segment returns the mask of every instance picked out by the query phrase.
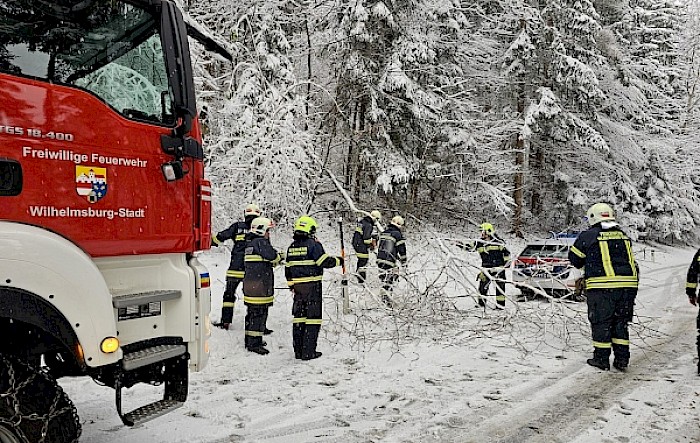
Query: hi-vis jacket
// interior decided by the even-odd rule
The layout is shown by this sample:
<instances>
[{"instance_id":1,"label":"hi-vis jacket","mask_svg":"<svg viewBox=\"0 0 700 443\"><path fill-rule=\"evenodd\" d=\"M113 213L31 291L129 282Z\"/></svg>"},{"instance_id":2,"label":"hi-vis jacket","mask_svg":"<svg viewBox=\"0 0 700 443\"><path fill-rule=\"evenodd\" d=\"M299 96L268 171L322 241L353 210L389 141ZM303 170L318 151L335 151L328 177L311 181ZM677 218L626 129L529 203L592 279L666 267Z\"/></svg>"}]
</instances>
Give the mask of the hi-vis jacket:
<instances>
[{"instance_id":1,"label":"hi-vis jacket","mask_svg":"<svg viewBox=\"0 0 700 443\"><path fill-rule=\"evenodd\" d=\"M698 280L700 276L700 248L694 256L687 273L686 290L687 293L693 292L693 293L697 294Z\"/></svg>"},{"instance_id":2,"label":"hi-vis jacket","mask_svg":"<svg viewBox=\"0 0 700 443\"><path fill-rule=\"evenodd\" d=\"M368 250L372 243L372 234L374 225L374 221L370 216L366 216L359 220L352 239L352 245L356 252L357 258L369 258Z\"/></svg>"},{"instance_id":3,"label":"hi-vis jacket","mask_svg":"<svg viewBox=\"0 0 700 443\"><path fill-rule=\"evenodd\" d=\"M503 267L510 259L510 251L506 248L504 240L495 235L491 240L478 240L456 245L463 248L471 252L475 252L479 253L482 263L482 268L486 268Z\"/></svg>"},{"instance_id":4,"label":"hi-vis jacket","mask_svg":"<svg viewBox=\"0 0 700 443\"><path fill-rule=\"evenodd\" d=\"M229 240L233 240L234 244L231 253L230 266L225 276L233 278L243 279L245 267L244 262L246 243L245 237L251 226L243 221L237 221L225 230L220 232L212 237L212 246L218 246Z\"/></svg>"},{"instance_id":5,"label":"hi-vis jacket","mask_svg":"<svg viewBox=\"0 0 700 443\"><path fill-rule=\"evenodd\" d=\"M293 242L289 247L287 251L285 267L285 276L290 287L297 283L321 282L323 278L323 268L332 268L341 264L340 259L341 258L330 256L324 251L322 244L313 238L304 236L300 237L295 236Z\"/></svg>"},{"instance_id":6,"label":"hi-vis jacket","mask_svg":"<svg viewBox=\"0 0 700 443\"><path fill-rule=\"evenodd\" d=\"M633 255L631 241L615 222L602 227L604 222L595 225L579 235L569 252L568 257L572 265L578 268L584 267L586 289L638 288L638 269Z\"/></svg>"},{"instance_id":7,"label":"hi-vis jacket","mask_svg":"<svg viewBox=\"0 0 700 443\"><path fill-rule=\"evenodd\" d=\"M380 234L379 239L379 243L377 255L377 263L379 268L386 269L397 267L398 265L397 261L405 264L407 256L405 242L404 238L399 228L393 225L389 225L387 229Z\"/></svg>"},{"instance_id":8,"label":"hi-vis jacket","mask_svg":"<svg viewBox=\"0 0 700 443\"><path fill-rule=\"evenodd\" d=\"M280 263L282 257L272 246L269 239L252 234L249 234L249 243L245 250L245 275L243 281L244 302L247 304L258 305L268 305L273 303L274 283L273 267Z\"/></svg>"}]
</instances>

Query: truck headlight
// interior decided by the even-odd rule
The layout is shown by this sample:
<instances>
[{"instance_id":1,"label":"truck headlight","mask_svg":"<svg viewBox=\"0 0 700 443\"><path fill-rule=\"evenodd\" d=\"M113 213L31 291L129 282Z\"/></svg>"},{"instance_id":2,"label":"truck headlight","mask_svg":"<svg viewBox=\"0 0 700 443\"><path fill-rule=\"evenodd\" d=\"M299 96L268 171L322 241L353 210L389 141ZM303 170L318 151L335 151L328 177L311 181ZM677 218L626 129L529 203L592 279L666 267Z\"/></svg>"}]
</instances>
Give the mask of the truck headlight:
<instances>
[{"instance_id":1,"label":"truck headlight","mask_svg":"<svg viewBox=\"0 0 700 443\"><path fill-rule=\"evenodd\" d=\"M119 340L115 337L105 337L101 343L100 348L103 353L113 353L117 351L120 347Z\"/></svg>"}]
</instances>

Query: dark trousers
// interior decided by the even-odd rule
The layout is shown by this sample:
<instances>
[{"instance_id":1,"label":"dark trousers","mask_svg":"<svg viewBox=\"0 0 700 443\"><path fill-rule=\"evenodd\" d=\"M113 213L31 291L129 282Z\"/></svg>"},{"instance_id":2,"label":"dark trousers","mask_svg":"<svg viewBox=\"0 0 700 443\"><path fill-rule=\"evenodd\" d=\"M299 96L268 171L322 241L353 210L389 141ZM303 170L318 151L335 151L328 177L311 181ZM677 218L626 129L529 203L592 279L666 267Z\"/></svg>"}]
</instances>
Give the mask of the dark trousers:
<instances>
[{"instance_id":1,"label":"dark trousers","mask_svg":"<svg viewBox=\"0 0 700 443\"><path fill-rule=\"evenodd\" d=\"M292 333L294 351L297 358L308 357L312 357L316 351L317 341L322 321L322 282L309 282L307 283L298 283L294 284L294 299L292 309L293 322Z\"/></svg>"},{"instance_id":2,"label":"dark trousers","mask_svg":"<svg viewBox=\"0 0 700 443\"><path fill-rule=\"evenodd\" d=\"M696 323L698 333L696 345L697 347L698 355L700 358L700 311L699 311ZM700 361L698 364L699 372L700 374Z\"/></svg>"},{"instance_id":3,"label":"dark trousers","mask_svg":"<svg viewBox=\"0 0 700 443\"><path fill-rule=\"evenodd\" d=\"M225 323L230 324L232 320L236 298L235 294L237 287L241 281L240 279L231 277L226 277L226 287L223 296L223 301L221 315L221 323Z\"/></svg>"},{"instance_id":4,"label":"dark trousers","mask_svg":"<svg viewBox=\"0 0 700 443\"><path fill-rule=\"evenodd\" d=\"M266 327L266 323L268 315L269 304L262 305L246 304L247 308L247 311L245 319L245 345L246 349L257 348L263 346L262 341L263 333Z\"/></svg>"},{"instance_id":5,"label":"dark trousers","mask_svg":"<svg viewBox=\"0 0 700 443\"><path fill-rule=\"evenodd\" d=\"M365 282L367 273L366 272L366 266L368 263L369 259L364 257L359 257L358 253L357 268L358 280L361 284Z\"/></svg>"},{"instance_id":6,"label":"dark trousers","mask_svg":"<svg viewBox=\"0 0 700 443\"><path fill-rule=\"evenodd\" d=\"M393 286L399 278L398 274L394 270L397 268L386 268L380 267L380 271L379 276L380 280L382 283L382 287L386 294L393 291Z\"/></svg>"},{"instance_id":7,"label":"dark trousers","mask_svg":"<svg viewBox=\"0 0 700 443\"><path fill-rule=\"evenodd\" d=\"M635 288L622 288L620 289L591 289L587 290L588 317L591 324L592 336L594 348L594 358L608 361L610 354L614 352L615 360L627 364L630 357L628 323L632 320L634 303L637 291Z\"/></svg>"},{"instance_id":8,"label":"dark trousers","mask_svg":"<svg viewBox=\"0 0 700 443\"><path fill-rule=\"evenodd\" d=\"M479 285L478 291L482 296L486 296L492 280L495 279L496 293L496 300L498 305L505 306L506 297L505 296L505 279L506 275L505 270L496 271L487 269L483 271L478 275ZM479 304L484 307L485 304L485 300L479 298Z\"/></svg>"}]
</instances>

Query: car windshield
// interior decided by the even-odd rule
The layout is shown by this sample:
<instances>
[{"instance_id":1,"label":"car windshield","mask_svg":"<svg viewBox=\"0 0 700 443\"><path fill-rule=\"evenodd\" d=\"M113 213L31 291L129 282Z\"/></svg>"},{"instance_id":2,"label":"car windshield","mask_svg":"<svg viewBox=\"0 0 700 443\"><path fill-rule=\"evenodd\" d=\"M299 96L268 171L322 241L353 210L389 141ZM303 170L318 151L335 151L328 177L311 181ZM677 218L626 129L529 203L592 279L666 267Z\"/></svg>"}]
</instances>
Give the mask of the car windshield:
<instances>
[{"instance_id":1,"label":"car windshield","mask_svg":"<svg viewBox=\"0 0 700 443\"><path fill-rule=\"evenodd\" d=\"M174 120L169 87L159 29L159 21L152 11L122 1L64 0L49 2L30 0L0 0L0 72L31 77L49 82L78 87L91 91L126 117L167 124Z\"/></svg>"},{"instance_id":2,"label":"car windshield","mask_svg":"<svg viewBox=\"0 0 700 443\"><path fill-rule=\"evenodd\" d=\"M545 245L528 245L519 256L524 257L536 257L543 258L566 259L568 258L569 245L560 244L549 244Z\"/></svg>"}]
</instances>

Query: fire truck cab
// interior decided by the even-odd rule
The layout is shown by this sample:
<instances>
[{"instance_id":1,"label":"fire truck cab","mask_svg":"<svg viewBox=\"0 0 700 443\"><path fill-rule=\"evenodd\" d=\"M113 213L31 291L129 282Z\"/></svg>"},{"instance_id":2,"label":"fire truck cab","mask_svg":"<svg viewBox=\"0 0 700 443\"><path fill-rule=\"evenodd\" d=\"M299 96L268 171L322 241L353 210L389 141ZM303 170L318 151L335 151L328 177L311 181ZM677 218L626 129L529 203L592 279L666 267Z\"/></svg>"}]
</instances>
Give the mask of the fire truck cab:
<instances>
[{"instance_id":1,"label":"fire truck cab","mask_svg":"<svg viewBox=\"0 0 700 443\"><path fill-rule=\"evenodd\" d=\"M170 0L62 0L55 3L31 0L0 0L0 241L0 336L0 437L0 442L77 442L81 429L74 406L55 380L67 376L88 376L114 389L117 410L124 424L131 425L152 419L181 405L188 395L188 370L200 371L208 361L210 295L208 270L197 260L197 253L210 247L211 190L204 174L202 139L197 117L186 25L178 8ZM121 391L141 383L163 385L163 397L130 412L122 412Z\"/></svg>"}]
</instances>

